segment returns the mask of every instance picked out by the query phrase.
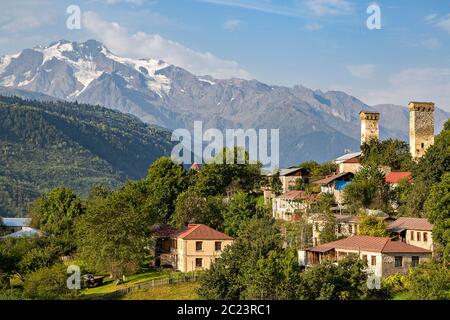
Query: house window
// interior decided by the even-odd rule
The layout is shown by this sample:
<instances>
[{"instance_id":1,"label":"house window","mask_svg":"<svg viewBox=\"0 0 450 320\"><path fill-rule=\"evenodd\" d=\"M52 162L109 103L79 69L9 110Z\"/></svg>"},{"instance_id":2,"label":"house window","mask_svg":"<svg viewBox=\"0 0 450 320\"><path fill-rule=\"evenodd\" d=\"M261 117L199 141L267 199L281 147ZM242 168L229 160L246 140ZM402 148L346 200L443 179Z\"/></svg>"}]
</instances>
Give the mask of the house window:
<instances>
[{"instance_id":1,"label":"house window","mask_svg":"<svg viewBox=\"0 0 450 320\"><path fill-rule=\"evenodd\" d=\"M337 226L337 231L339 235L341 232L341 226L339 223Z\"/></svg>"},{"instance_id":2,"label":"house window","mask_svg":"<svg viewBox=\"0 0 450 320\"><path fill-rule=\"evenodd\" d=\"M414 231L411 231L410 236L410 240L413 241L414 241Z\"/></svg>"},{"instance_id":3,"label":"house window","mask_svg":"<svg viewBox=\"0 0 450 320\"><path fill-rule=\"evenodd\" d=\"M197 241L196 244L196 251L202 251L202 242L201 241Z\"/></svg>"},{"instance_id":4,"label":"house window","mask_svg":"<svg viewBox=\"0 0 450 320\"><path fill-rule=\"evenodd\" d=\"M222 249L222 243L220 242L215 242L215 251L221 251Z\"/></svg>"},{"instance_id":5,"label":"house window","mask_svg":"<svg viewBox=\"0 0 450 320\"><path fill-rule=\"evenodd\" d=\"M424 232L423 235L423 241L426 242L428 241L428 233Z\"/></svg>"},{"instance_id":6,"label":"house window","mask_svg":"<svg viewBox=\"0 0 450 320\"><path fill-rule=\"evenodd\" d=\"M402 267L403 263L403 257L401 256L395 256L395 267L397 268Z\"/></svg>"},{"instance_id":7,"label":"house window","mask_svg":"<svg viewBox=\"0 0 450 320\"><path fill-rule=\"evenodd\" d=\"M417 232L417 241L421 241L421 233L419 232Z\"/></svg>"},{"instance_id":8,"label":"house window","mask_svg":"<svg viewBox=\"0 0 450 320\"><path fill-rule=\"evenodd\" d=\"M353 232L353 226L351 225L348 226L349 232L351 235Z\"/></svg>"},{"instance_id":9,"label":"house window","mask_svg":"<svg viewBox=\"0 0 450 320\"><path fill-rule=\"evenodd\" d=\"M203 259L201 258L196 258L195 262L196 268L202 268L203 266Z\"/></svg>"},{"instance_id":10,"label":"house window","mask_svg":"<svg viewBox=\"0 0 450 320\"><path fill-rule=\"evenodd\" d=\"M424 145L425 147L424 143L421 143L421 148L424 149Z\"/></svg>"},{"instance_id":11,"label":"house window","mask_svg":"<svg viewBox=\"0 0 450 320\"><path fill-rule=\"evenodd\" d=\"M319 224L317 223L315 223L315 231L319 231Z\"/></svg>"},{"instance_id":12,"label":"house window","mask_svg":"<svg viewBox=\"0 0 450 320\"><path fill-rule=\"evenodd\" d=\"M376 266L376 256L371 256L371 264L372 266Z\"/></svg>"},{"instance_id":13,"label":"house window","mask_svg":"<svg viewBox=\"0 0 450 320\"><path fill-rule=\"evenodd\" d=\"M363 255L362 258L364 264L367 265L368 265L368 259L367 255Z\"/></svg>"}]
</instances>

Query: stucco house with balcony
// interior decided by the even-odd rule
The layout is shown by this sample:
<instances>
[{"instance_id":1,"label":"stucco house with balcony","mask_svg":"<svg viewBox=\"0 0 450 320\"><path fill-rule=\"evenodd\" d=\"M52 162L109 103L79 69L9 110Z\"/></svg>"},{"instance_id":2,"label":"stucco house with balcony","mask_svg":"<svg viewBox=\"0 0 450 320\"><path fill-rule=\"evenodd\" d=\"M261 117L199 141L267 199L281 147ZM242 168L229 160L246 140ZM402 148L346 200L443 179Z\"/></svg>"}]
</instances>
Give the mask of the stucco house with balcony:
<instances>
[{"instance_id":1,"label":"stucco house with balcony","mask_svg":"<svg viewBox=\"0 0 450 320\"><path fill-rule=\"evenodd\" d=\"M396 220L389 223L388 230L391 234L399 239L399 240L408 244L423 248L432 251L433 249L433 242L432 233L433 225L425 218L405 217L401 217Z\"/></svg>"},{"instance_id":2,"label":"stucco house with balcony","mask_svg":"<svg viewBox=\"0 0 450 320\"><path fill-rule=\"evenodd\" d=\"M187 227L175 233L171 236L171 243L170 247L171 263L173 268L182 272L189 272L199 270L204 270L209 269L211 265L222 253L224 248L232 244L234 240L233 238L223 233L202 224L189 224Z\"/></svg>"},{"instance_id":3,"label":"stucco house with balcony","mask_svg":"<svg viewBox=\"0 0 450 320\"><path fill-rule=\"evenodd\" d=\"M302 214L306 212L309 207L314 201L318 199L318 194L311 194L304 191L289 191L273 199L272 204L272 212L275 219L287 221L295 221L299 219Z\"/></svg>"},{"instance_id":4,"label":"stucco house with balcony","mask_svg":"<svg viewBox=\"0 0 450 320\"><path fill-rule=\"evenodd\" d=\"M384 277L398 273L406 274L410 267L414 267L423 262L431 260L431 251L423 248L418 247L399 241L395 241L386 237L381 237L361 236L355 235L348 238L319 245L299 252L300 263L307 266L317 264L327 260L339 263L338 262L345 257L349 255L356 255L366 262L367 266L367 271L378 277Z\"/></svg>"}]
</instances>

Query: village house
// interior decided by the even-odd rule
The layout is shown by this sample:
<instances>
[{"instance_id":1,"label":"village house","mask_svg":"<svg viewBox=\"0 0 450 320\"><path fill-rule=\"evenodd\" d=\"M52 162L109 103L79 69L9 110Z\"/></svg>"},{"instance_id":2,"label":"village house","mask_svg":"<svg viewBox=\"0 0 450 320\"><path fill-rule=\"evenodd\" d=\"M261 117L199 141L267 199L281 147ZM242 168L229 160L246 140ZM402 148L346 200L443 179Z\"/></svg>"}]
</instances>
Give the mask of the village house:
<instances>
[{"instance_id":1,"label":"village house","mask_svg":"<svg viewBox=\"0 0 450 320\"><path fill-rule=\"evenodd\" d=\"M361 152L358 152L354 153L349 153L342 156L334 160L334 162L337 166L337 172L339 173L343 173L350 172L354 174L361 168L361 163L360 165L361 157Z\"/></svg>"},{"instance_id":2,"label":"village house","mask_svg":"<svg viewBox=\"0 0 450 320\"><path fill-rule=\"evenodd\" d=\"M155 258L152 266L156 268L172 268L172 255L171 251L172 237L178 231L173 227L166 224L157 224L151 231L155 238L154 256Z\"/></svg>"},{"instance_id":3,"label":"village house","mask_svg":"<svg viewBox=\"0 0 450 320\"><path fill-rule=\"evenodd\" d=\"M406 274L410 267L414 267L431 259L431 251L423 248L418 247L399 241L394 241L386 237L376 237L355 235L348 238L319 245L299 252L300 262L304 266L317 264L327 260L329 261L338 262L345 257L349 255L355 255L360 257L367 265L367 271L378 277L384 277L399 273Z\"/></svg>"},{"instance_id":4,"label":"village house","mask_svg":"<svg viewBox=\"0 0 450 320\"><path fill-rule=\"evenodd\" d=\"M187 227L175 233L171 236L170 252L171 258L171 266L176 270L183 272L190 272L198 270L204 270L209 269L211 265L222 253L225 247L232 244L234 239L227 235L202 224L189 224Z\"/></svg>"},{"instance_id":5,"label":"village house","mask_svg":"<svg viewBox=\"0 0 450 320\"><path fill-rule=\"evenodd\" d=\"M329 193L334 195L335 201L339 204L344 204L344 190L346 186L350 183L354 176L353 172L343 172L341 173L336 173L328 176L323 179L314 182L314 184L319 185L322 193Z\"/></svg>"},{"instance_id":6,"label":"village house","mask_svg":"<svg viewBox=\"0 0 450 320\"><path fill-rule=\"evenodd\" d=\"M304 183L308 183L309 181L310 176L307 170L303 168L290 168L288 169L281 169L280 172L280 179L282 183L282 189L283 193L285 193L292 190L295 188L296 182L298 179L303 179Z\"/></svg>"},{"instance_id":7,"label":"village house","mask_svg":"<svg viewBox=\"0 0 450 320\"><path fill-rule=\"evenodd\" d=\"M289 191L273 199L272 204L272 212L275 219L287 221L294 221L299 220L300 216L305 213L312 203L318 198L318 194L313 194L303 191Z\"/></svg>"},{"instance_id":8,"label":"village house","mask_svg":"<svg viewBox=\"0 0 450 320\"><path fill-rule=\"evenodd\" d=\"M388 231L394 236L396 236L399 240L408 244L423 248L429 250L433 251L433 244L432 233L433 225L425 218L405 217L401 217L396 220L389 223Z\"/></svg>"},{"instance_id":9,"label":"village house","mask_svg":"<svg viewBox=\"0 0 450 320\"><path fill-rule=\"evenodd\" d=\"M338 238L347 237L358 234L359 230L359 219L357 216L347 215L335 214L336 224L336 237ZM312 226L312 231L313 245L316 246L320 244L320 235L323 230L325 226L325 221L321 215L316 214L309 217L308 221Z\"/></svg>"}]
</instances>

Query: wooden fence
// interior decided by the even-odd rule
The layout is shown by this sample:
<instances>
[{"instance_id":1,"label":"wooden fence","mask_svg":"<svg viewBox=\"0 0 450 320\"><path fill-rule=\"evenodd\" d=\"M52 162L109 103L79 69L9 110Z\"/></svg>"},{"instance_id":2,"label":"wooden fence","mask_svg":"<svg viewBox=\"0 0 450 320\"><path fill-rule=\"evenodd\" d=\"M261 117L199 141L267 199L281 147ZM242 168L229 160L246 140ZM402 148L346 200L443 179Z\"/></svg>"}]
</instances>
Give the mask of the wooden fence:
<instances>
[{"instance_id":1,"label":"wooden fence","mask_svg":"<svg viewBox=\"0 0 450 320\"><path fill-rule=\"evenodd\" d=\"M102 299L114 299L134 291L148 288L161 286L180 283L189 282L193 282L199 279L198 277L192 276L186 276L182 277L173 278L155 279L150 281L142 283L115 291L114 292L102 295Z\"/></svg>"}]
</instances>

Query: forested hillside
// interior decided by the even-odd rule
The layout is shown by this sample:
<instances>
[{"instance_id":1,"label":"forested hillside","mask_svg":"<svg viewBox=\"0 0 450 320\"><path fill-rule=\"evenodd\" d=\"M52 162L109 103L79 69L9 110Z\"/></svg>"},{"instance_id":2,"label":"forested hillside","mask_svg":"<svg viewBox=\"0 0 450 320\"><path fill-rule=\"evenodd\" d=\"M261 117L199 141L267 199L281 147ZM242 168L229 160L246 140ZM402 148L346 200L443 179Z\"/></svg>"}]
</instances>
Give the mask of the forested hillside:
<instances>
[{"instance_id":1,"label":"forested hillside","mask_svg":"<svg viewBox=\"0 0 450 320\"><path fill-rule=\"evenodd\" d=\"M138 179L145 175L150 164L156 159L171 152L170 132L149 126L132 116L97 106L65 102L41 102L13 97L0 96L0 216L20 215L25 212L27 204L37 196L57 186L68 186L84 197L93 185L102 184L114 187L129 179Z\"/></svg>"}]
</instances>

